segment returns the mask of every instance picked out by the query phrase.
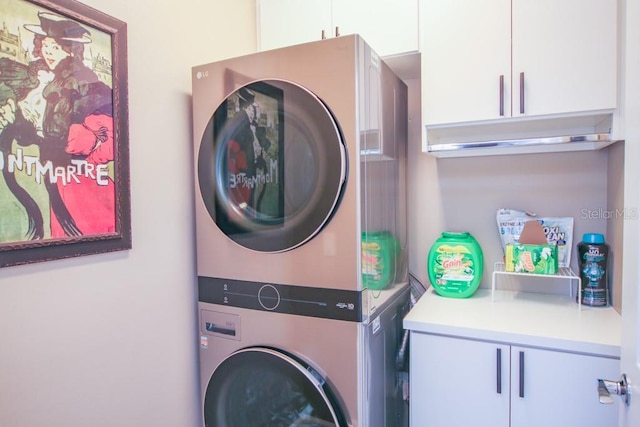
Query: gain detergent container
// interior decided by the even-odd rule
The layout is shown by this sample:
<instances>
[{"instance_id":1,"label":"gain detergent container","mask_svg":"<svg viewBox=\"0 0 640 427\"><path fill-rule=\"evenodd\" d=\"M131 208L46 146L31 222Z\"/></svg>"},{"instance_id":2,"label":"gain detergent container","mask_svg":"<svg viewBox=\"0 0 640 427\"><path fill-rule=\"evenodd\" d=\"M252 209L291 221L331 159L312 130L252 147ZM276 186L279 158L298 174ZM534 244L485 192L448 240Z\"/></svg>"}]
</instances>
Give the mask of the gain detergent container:
<instances>
[{"instance_id":1,"label":"gain detergent container","mask_svg":"<svg viewBox=\"0 0 640 427\"><path fill-rule=\"evenodd\" d=\"M362 256L362 273L363 287L368 289L379 290L386 288L393 282L396 272L400 247L398 240L388 231L377 231L373 232L363 232L361 244Z\"/></svg>"},{"instance_id":2,"label":"gain detergent container","mask_svg":"<svg viewBox=\"0 0 640 427\"><path fill-rule=\"evenodd\" d=\"M443 232L440 238L435 241L430 250L428 256L427 269L430 282L438 294L445 297L466 298L474 294L480 284L483 273L483 254L480 246L474 237L469 232Z\"/></svg>"}]
</instances>

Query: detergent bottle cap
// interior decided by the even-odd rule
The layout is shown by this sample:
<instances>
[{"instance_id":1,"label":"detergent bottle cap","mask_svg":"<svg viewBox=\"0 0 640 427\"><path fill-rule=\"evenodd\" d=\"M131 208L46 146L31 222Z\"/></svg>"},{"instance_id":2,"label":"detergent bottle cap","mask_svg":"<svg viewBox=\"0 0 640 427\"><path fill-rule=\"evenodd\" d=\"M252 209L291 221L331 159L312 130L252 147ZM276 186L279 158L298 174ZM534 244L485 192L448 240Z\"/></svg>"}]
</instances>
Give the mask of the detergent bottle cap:
<instances>
[{"instance_id":1,"label":"detergent bottle cap","mask_svg":"<svg viewBox=\"0 0 640 427\"><path fill-rule=\"evenodd\" d=\"M582 240L584 243L593 244L604 244L605 242L605 238L603 234L593 233L585 233Z\"/></svg>"}]
</instances>

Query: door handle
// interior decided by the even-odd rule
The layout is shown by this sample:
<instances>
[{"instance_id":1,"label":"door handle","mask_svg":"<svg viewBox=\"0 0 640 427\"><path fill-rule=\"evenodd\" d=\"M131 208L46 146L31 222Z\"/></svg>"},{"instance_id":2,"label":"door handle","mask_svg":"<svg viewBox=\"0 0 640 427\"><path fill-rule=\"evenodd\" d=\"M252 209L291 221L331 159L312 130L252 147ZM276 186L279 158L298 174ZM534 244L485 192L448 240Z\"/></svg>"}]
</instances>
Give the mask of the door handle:
<instances>
[{"instance_id":1,"label":"door handle","mask_svg":"<svg viewBox=\"0 0 640 427\"><path fill-rule=\"evenodd\" d=\"M500 116L504 116L504 75L500 75L499 78L499 114Z\"/></svg>"},{"instance_id":2,"label":"door handle","mask_svg":"<svg viewBox=\"0 0 640 427\"><path fill-rule=\"evenodd\" d=\"M524 95L525 87L525 79L524 72L521 72L520 75L520 114L524 114L525 112L525 93Z\"/></svg>"},{"instance_id":3,"label":"door handle","mask_svg":"<svg viewBox=\"0 0 640 427\"><path fill-rule=\"evenodd\" d=\"M524 363L525 363L524 358L524 352L520 350L519 355L519 396L520 398L524 398L525 390L524 379L525 381L524 374L524 368L525 370Z\"/></svg>"},{"instance_id":4,"label":"door handle","mask_svg":"<svg viewBox=\"0 0 640 427\"><path fill-rule=\"evenodd\" d=\"M502 353L500 348L497 348L496 355L496 392L501 395L502 389L502 372L501 374L502 366Z\"/></svg>"},{"instance_id":5,"label":"door handle","mask_svg":"<svg viewBox=\"0 0 640 427\"><path fill-rule=\"evenodd\" d=\"M628 407L630 403L630 396L626 374L622 374L620 381L614 381L602 379L598 379L598 390L599 400L601 404L613 404L613 399L610 394L619 395Z\"/></svg>"}]
</instances>

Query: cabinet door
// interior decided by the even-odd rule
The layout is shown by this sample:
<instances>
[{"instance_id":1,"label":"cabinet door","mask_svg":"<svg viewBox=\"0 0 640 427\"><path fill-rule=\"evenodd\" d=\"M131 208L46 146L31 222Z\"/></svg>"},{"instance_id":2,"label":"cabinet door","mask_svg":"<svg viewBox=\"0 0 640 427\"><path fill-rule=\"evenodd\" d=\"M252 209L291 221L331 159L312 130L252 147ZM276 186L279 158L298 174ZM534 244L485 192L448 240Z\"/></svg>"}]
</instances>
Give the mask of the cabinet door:
<instances>
[{"instance_id":1,"label":"cabinet door","mask_svg":"<svg viewBox=\"0 0 640 427\"><path fill-rule=\"evenodd\" d=\"M258 50L262 51L292 45L313 41L320 40L324 29L327 38L332 36L331 0L258 0L257 5L256 21L258 42Z\"/></svg>"},{"instance_id":2,"label":"cabinet door","mask_svg":"<svg viewBox=\"0 0 640 427\"><path fill-rule=\"evenodd\" d=\"M463 427L476 426L509 427L509 347L490 343L424 334L412 332L410 346L410 425L429 427Z\"/></svg>"},{"instance_id":3,"label":"cabinet door","mask_svg":"<svg viewBox=\"0 0 640 427\"><path fill-rule=\"evenodd\" d=\"M460 0L453 2L449 0L432 0L420 2L420 22L421 36L423 125L441 124L501 118L501 113L509 117L511 96L510 79L511 68L510 11L510 0ZM504 84L501 92L501 76Z\"/></svg>"},{"instance_id":4,"label":"cabinet door","mask_svg":"<svg viewBox=\"0 0 640 427\"><path fill-rule=\"evenodd\" d=\"M513 115L533 115L575 112L616 108L617 74L617 0L535 0L513 0ZM524 73L524 93L520 92L520 73ZM524 114L520 109L520 99L524 99Z\"/></svg>"},{"instance_id":5,"label":"cabinet door","mask_svg":"<svg viewBox=\"0 0 640 427\"><path fill-rule=\"evenodd\" d=\"M590 356L527 348L512 347L511 364L512 386L511 409L512 427L565 427L570 426L593 427L616 427L618 423L618 399L614 397L614 404L607 405L599 403L597 388L597 378L619 378L619 360Z\"/></svg>"},{"instance_id":6,"label":"cabinet door","mask_svg":"<svg viewBox=\"0 0 640 427\"><path fill-rule=\"evenodd\" d=\"M418 0L333 0L333 25L338 28L340 34L344 35L351 34L360 34L379 56L384 56L408 52L417 51L419 42L418 31Z\"/></svg>"}]
</instances>

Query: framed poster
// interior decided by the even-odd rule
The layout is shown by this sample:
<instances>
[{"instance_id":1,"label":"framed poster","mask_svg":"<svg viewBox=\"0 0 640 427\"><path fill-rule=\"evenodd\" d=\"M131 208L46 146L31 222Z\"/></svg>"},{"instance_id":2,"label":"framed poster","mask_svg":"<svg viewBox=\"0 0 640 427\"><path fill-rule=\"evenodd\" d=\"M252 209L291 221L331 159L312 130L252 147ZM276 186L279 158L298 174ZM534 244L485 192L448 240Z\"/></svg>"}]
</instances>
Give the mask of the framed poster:
<instances>
[{"instance_id":1,"label":"framed poster","mask_svg":"<svg viewBox=\"0 0 640 427\"><path fill-rule=\"evenodd\" d=\"M131 249L128 136L126 24L101 12L73 0L0 0L0 180L0 267L121 250Z\"/></svg>"},{"instance_id":2,"label":"framed poster","mask_svg":"<svg viewBox=\"0 0 640 427\"><path fill-rule=\"evenodd\" d=\"M255 82L240 88L234 92L219 106L214 114L214 143L216 147L216 178L217 186L216 213L217 223L227 235L254 231L262 226L270 228L283 224L284 218L284 143L283 90L263 82Z\"/></svg>"}]
</instances>

